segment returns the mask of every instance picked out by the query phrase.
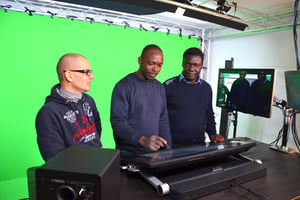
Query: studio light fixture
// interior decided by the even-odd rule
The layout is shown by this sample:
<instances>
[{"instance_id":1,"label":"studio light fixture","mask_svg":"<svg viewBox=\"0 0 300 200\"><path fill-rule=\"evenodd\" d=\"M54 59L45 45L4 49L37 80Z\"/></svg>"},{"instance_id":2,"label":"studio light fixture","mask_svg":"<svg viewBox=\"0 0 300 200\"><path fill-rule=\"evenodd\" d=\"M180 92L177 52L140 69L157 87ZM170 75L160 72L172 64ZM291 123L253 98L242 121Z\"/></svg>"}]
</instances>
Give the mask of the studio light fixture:
<instances>
[{"instance_id":1,"label":"studio light fixture","mask_svg":"<svg viewBox=\"0 0 300 200\"><path fill-rule=\"evenodd\" d=\"M139 1L135 0L106 0L96 1L74 0L56 0L54 1L66 2L93 7L112 10L117 11L129 13L137 15L145 15L156 14L164 12L168 12L173 13L178 16L188 17L205 21L219 25L224 26L238 30L244 31L248 27L249 21L248 23L234 16L228 15L224 13L229 11L230 7L229 3L226 2L226 0L218 0L219 4L219 13L215 9L211 9L203 7L199 7L194 5L191 0L143 0Z\"/></svg>"},{"instance_id":2,"label":"studio light fixture","mask_svg":"<svg viewBox=\"0 0 300 200\"><path fill-rule=\"evenodd\" d=\"M172 0L154 0L154 1L166 4L175 6L180 7L186 10L184 13L184 17L185 16L202 20L206 21L220 25L239 30L244 31L248 25L246 22L238 18L224 14L223 13L223 12L227 12L232 8L228 5L226 5L226 0L220 0L216 3L220 6L218 7L219 12L213 11L215 10L210 10L190 5L176 1Z\"/></svg>"},{"instance_id":3,"label":"studio light fixture","mask_svg":"<svg viewBox=\"0 0 300 200\"><path fill-rule=\"evenodd\" d=\"M140 1L134 0L111 0L109 1L121 3L125 6L127 4L131 7L144 8L141 10L150 9L156 9L156 13L163 12L169 12L178 14L178 11L181 10L180 14L184 16L202 20L216 24L243 31L249 25L242 20L233 16L230 16L222 13L226 11L228 12L230 8L226 1L227 0L217 0L223 5L219 5L223 11L218 12L214 10L210 10L207 8L200 8L196 6L191 5L190 0L144 0ZM58 0L61 1L66 1L64 0Z\"/></svg>"}]
</instances>

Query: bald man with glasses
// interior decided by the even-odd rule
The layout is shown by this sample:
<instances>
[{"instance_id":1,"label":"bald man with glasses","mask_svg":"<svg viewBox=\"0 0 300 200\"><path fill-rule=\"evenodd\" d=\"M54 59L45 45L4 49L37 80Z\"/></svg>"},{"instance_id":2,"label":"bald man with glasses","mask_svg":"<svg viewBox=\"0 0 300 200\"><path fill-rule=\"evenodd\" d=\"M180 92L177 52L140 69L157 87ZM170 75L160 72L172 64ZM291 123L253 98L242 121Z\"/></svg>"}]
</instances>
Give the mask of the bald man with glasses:
<instances>
[{"instance_id":1,"label":"bald man with glasses","mask_svg":"<svg viewBox=\"0 0 300 200\"><path fill-rule=\"evenodd\" d=\"M95 103L92 97L84 93L90 90L91 81L95 78L92 73L90 65L88 61L84 56L77 54L65 54L60 58L56 68L59 80L60 83L53 87L50 95L46 97L45 103L39 111L36 118L36 122L37 140L40 152L45 162L60 152L70 146L75 145L82 145L86 146L103 147L100 141L101 131L101 125L100 116Z\"/></svg>"}]
</instances>

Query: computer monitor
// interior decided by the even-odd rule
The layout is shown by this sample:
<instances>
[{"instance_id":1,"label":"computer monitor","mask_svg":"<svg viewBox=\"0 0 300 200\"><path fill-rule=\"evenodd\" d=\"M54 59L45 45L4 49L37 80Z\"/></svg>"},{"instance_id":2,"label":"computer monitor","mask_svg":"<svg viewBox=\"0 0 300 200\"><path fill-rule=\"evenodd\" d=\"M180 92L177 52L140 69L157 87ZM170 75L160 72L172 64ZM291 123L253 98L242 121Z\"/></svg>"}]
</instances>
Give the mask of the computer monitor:
<instances>
[{"instance_id":1,"label":"computer monitor","mask_svg":"<svg viewBox=\"0 0 300 200\"><path fill-rule=\"evenodd\" d=\"M300 111L300 71L286 71L285 74L285 78L286 88L288 107L291 108L292 108L298 111Z\"/></svg>"},{"instance_id":2,"label":"computer monitor","mask_svg":"<svg viewBox=\"0 0 300 200\"><path fill-rule=\"evenodd\" d=\"M275 79L276 73L275 69L249 69L237 68L235 69L219 69L218 82L217 94L216 101L216 106L229 109L227 110L238 111L263 117L270 118L272 109L274 93Z\"/></svg>"}]
</instances>

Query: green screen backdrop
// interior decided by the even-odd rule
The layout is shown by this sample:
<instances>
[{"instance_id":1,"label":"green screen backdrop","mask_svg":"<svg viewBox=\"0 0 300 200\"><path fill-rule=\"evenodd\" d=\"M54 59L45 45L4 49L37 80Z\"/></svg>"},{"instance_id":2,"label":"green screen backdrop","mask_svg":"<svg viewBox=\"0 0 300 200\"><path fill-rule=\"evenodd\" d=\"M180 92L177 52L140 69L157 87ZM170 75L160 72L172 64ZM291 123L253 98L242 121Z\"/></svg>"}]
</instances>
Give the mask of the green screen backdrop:
<instances>
[{"instance_id":1,"label":"green screen backdrop","mask_svg":"<svg viewBox=\"0 0 300 200\"><path fill-rule=\"evenodd\" d=\"M0 34L1 42L0 49L1 83L2 87L1 98L1 142L0 189L0 199L14 200L28 197L26 172L29 167L39 166L44 163L40 155L36 141L35 118L38 111L43 104L46 96L50 94L51 87L57 83L56 64L62 55L68 53L78 53L84 55L89 61L95 76L89 93L95 100L100 114L103 128L101 140L104 146L111 148L115 148L109 117L110 113L110 104L112 89L116 83L127 74L138 70L138 58L144 46L150 44L157 44L162 48L164 55L164 63L161 71L157 78L162 82L171 77L179 74L181 70L182 54L188 47L199 47L199 41L194 38L190 39L186 36L180 37L176 34L167 34L162 32L146 31L133 28L97 23L90 23L86 21L73 20L62 18L52 18L48 16L35 15L31 16L22 12L0 10Z\"/></svg>"}]
</instances>

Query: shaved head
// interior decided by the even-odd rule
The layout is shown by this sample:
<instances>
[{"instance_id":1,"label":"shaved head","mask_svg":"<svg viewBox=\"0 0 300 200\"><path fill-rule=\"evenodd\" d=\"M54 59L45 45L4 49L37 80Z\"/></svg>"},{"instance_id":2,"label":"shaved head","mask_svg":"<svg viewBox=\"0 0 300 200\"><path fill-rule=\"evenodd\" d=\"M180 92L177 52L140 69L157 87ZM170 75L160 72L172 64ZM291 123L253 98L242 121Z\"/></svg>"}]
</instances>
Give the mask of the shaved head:
<instances>
[{"instance_id":1,"label":"shaved head","mask_svg":"<svg viewBox=\"0 0 300 200\"><path fill-rule=\"evenodd\" d=\"M71 54L66 54L64 55L60 58L56 68L60 83L62 80L63 82L63 74L66 69L68 69L79 67L77 65L81 62L77 62L81 59L86 59L85 57L79 54L75 54L69 53Z\"/></svg>"},{"instance_id":2,"label":"shaved head","mask_svg":"<svg viewBox=\"0 0 300 200\"><path fill-rule=\"evenodd\" d=\"M65 54L60 58L56 68L60 83L61 87L65 90L74 93L82 94L83 93L90 90L90 87L92 79L94 79L94 75L92 74L90 65L87 59L83 56L79 54Z\"/></svg>"}]
</instances>

